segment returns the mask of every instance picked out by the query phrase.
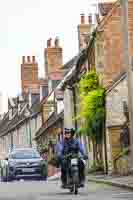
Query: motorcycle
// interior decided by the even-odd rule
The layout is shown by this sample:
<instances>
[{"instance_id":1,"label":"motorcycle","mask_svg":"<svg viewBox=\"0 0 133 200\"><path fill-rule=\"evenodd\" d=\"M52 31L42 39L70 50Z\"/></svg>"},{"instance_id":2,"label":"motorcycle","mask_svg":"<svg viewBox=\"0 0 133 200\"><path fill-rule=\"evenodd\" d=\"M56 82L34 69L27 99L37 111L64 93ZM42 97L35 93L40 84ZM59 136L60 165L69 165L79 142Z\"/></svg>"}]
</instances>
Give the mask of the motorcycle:
<instances>
[{"instance_id":1,"label":"motorcycle","mask_svg":"<svg viewBox=\"0 0 133 200\"><path fill-rule=\"evenodd\" d=\"M69 154L65 156L65 160L66 159L68 163L67 172L67 183L65 187L65 189L69 189L72 194L73 192L76 196L78 193L78 189L81 187L83 187L83 185L81 185L79 175L79 160L84 159L80 156L78 155L80 154ZM83 161L85 165L85 160L83 160Z\"/></svg>"}]
</instances>

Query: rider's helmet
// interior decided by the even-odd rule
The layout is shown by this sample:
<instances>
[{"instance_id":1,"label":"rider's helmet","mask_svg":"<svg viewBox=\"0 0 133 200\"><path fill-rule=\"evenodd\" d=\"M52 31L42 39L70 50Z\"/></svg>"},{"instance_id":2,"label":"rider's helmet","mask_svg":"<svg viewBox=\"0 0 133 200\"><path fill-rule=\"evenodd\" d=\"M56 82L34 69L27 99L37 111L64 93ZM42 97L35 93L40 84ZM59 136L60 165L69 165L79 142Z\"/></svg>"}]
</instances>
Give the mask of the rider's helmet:
<instances>
[{"instance_id":1,"label":"rider's helmet","mask_svg":"<svg viewBox=\"0 0 133 200\"><path fill-rule=\"evenodd\" d=\"M71 134L71 136L74 136L75 134L75 129L71 128L67 129L69 128L65 128L64 131L65 134Z\"/></svg>"},{"instance_id":2,"label":"rider's helmet","mask_svg":"<svg viewBox=\"0 0 133 200\"><path fill-rule=\"evenodd\" d=\"M68 134L71 133L71 129L65 128L64 129L64 134Z\"/></svg>"}]
</instances>

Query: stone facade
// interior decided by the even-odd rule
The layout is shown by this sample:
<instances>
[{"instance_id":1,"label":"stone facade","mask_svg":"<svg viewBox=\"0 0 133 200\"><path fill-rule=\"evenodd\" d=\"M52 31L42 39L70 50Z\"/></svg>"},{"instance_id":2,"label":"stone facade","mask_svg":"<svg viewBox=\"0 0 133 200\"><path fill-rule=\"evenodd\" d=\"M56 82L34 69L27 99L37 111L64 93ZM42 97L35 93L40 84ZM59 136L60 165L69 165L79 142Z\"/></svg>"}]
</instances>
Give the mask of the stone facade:
<instances>
[{"instance_id":1,"label":"stone facade","mask_svg":"<svg viewBox=\"0 0 133 200\"><path fill-rule=\"evenodd\" d=\"M111 88L107 91L106 104L106 134L107 138L108 160L110 168L114 173L116 170L115 161L119 155L122 149L121 148L120 135L122 131L122 127L126 119L124 115L123 103L126 102L127 106L128 104L128 95L127 78L126 74L123 74L120 79L115 82Z\"/></svg>"},{"instance_id":2,"label":"stone facade","mask_svg":"<svg viewBox=\"0 0 133 200\"><path fill-rule=\"evenodd\" d=\"M124 68L126 68L123 64L123 45L122 24L121 19L122 11L120 5L118 0L118 2L114 4L112 8L108 13L102 20L98 27L97 42L96 41L97 46L97 50L96 54L97 66L96 64L97 69L102 70L103 74L103 81L104 85L108 87L108 86L112 84L113 79L114 79L122 72L120 71L127 70ZM133 52L133 36L132 32L133 28L133 1L129 0L129 9L128 7L129 15L128 23L129 41L129 56L132 56Z\"/></svg>"},{"instance_id":3,"label":"stone facade","mask_svg":"<svg viewBox=\"0 0 133 200\"><path fill-rule=\"evenodd\" d=\"M42 117L40 112L40 108L37 102L36 101L36 105L32 105L29 110L29 103L27 97L29 96L20 96L16 98L10 98L8 101L8 107L11 112L7 112L1 122L0 127L0 156L1 158L6 155L14 148L27 147L32 147L30 146L36 147L36 145L34 139L36 131L41 127L42 123Z\"/></svg>"},{"instance_id":4,"label":"stone facade","mask_svg":"<svg viewBox=\"0 0 133 200\"><path fill-rule=\"evenodd\" d=\"M33 148L34 147L36 147L36 144L34 140L35 134L37 130L41 127L42 123L41 119L41 115L39 115L35 118L27 120L23 123L22 124L15 127L14 130L10 131L9 132L9 133L5 135L0 137L0 157L2 157L2 155L7 155L9 151L13 148L30 147L32 143Z\"/></svg>"},{"instance_id":5,"label":"stone facade","mask_svg":"<svg viewBox=\"0 0 133 200\"><path fill-rule=\"evenodd\" d=\"M126 102L128 105L128 93L127 82L127 78L125 78L119 82L116 82L116 86L114 83L114 85L107 94L106 103L107 117L106 126L107 128L110 127L121 125L125 122L125 117L123 113L123 102Z\"/></svg>"}]
</instances>

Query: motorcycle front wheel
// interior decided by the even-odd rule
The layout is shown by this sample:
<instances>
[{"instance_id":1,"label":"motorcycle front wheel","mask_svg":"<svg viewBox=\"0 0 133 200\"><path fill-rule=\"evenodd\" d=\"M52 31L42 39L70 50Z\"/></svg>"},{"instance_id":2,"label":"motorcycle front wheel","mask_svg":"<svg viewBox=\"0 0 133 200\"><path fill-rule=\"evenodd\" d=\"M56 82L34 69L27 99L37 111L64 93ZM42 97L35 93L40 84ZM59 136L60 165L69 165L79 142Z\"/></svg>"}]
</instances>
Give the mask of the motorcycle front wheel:
<instances>
[{"instance_id":1,"label":"motorcycle front wheel","mask_svg":"<svg viewBox=\"0 0 133 200\"><path fill-rule=\"evenodd\" d=\"M74 188L73 191L76 196L78 193L78 188L77 184L74 184Z\"/></svg>"}]
</instances>

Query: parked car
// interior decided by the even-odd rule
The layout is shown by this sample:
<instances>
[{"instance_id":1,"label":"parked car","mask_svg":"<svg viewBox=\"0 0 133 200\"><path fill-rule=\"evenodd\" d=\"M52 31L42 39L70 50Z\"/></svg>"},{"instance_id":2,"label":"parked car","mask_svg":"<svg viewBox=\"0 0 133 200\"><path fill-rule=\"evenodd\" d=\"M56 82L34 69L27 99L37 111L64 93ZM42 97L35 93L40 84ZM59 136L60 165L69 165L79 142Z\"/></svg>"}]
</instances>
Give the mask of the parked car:
<instances>
[{"instance_id":1,"label":"parked car","mask_svg":"<svg viewBox=\"0 0 133 200\"><path fill-rule=\"evenodd\" d=\"M39 152L38 154L37 150L30 148L25 148L21 149L16 149L9 153L8 157L1 161L1 180L4 181L11 181L15 179L30 178L36 178L43 179L45 180L47 176L47 163L41 158Z\"/></svg>"}]
</instances>

